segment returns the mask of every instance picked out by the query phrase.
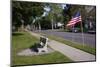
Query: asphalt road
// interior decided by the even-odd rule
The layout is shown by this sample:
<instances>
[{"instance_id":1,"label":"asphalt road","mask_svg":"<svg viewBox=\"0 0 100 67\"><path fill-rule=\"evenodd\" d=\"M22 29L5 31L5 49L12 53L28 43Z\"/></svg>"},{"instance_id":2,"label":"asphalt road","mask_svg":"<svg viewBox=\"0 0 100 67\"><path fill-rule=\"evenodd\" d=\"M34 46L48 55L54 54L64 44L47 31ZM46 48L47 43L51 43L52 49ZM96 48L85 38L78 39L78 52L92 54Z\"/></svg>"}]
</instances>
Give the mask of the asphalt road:
<instances>
[{"instance_id":1,"label":"asphalt road","mask_svg":"<svg viewBox=\"0 0 100 67\"><path fill-rule=\"evenodd\" d=\"M47 30L43 30L40 32L45 33L51 35L52 35L64 38L64 39L72 41L78 43L83 43L82 33L76 33L68 32L64 32L58 31L60 32L56 31ZM96 35L94 34L88 34L84 33L83 37L84 35L84 44L88 45L92 47L96 47Z\"/></svg>"}]
</instances>

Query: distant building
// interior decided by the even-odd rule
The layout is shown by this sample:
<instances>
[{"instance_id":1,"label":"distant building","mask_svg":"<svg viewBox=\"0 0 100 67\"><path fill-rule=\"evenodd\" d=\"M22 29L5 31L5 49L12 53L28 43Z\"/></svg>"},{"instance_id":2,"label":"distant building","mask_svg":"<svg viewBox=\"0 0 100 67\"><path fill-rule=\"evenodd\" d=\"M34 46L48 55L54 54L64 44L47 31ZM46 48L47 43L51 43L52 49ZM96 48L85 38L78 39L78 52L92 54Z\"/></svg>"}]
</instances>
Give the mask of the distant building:
<instances>
[{"instance_id":1,"label":"distant building","mask_svg":"<svg viewBox=\"0 0 100 67\"><path fill-rule=\"evenodd\" d=\"M62 28L64 24L60 22L57 23L57 28Z\"/></svg>"}]
</instances>

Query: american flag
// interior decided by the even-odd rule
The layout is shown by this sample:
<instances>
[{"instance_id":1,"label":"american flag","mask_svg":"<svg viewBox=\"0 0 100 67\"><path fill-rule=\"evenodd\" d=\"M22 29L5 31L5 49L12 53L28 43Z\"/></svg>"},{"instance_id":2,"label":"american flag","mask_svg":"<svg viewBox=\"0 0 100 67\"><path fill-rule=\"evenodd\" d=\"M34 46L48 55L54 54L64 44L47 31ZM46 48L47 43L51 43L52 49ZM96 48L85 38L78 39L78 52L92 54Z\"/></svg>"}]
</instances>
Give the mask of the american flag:
<instances>
[{"instance_id":1,"label":"american flag","mask_svg":"<svg viewBox=\"0 0 100 67\"><path fill-rule=\"evenodd\" d=\"M72 26L81 21L82 21L82 19L80 13L81 12L77 12L73 17L68 23L67 26Z\"/></svg>"}]
</instances>

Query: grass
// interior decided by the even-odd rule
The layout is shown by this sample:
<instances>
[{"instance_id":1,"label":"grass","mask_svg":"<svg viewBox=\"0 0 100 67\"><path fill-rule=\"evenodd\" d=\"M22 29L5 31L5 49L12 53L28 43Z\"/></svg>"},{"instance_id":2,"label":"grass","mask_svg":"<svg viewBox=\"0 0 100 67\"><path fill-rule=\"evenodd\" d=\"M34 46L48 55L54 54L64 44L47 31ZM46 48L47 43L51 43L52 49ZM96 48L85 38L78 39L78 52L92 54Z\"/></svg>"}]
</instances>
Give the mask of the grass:
<instances>
[{"instance_id":1,"label":"grass","mask_svg":"<svg viewBox=\"0 0 100 67\"><path fill-rule=\"evenodd\" d=\"M11 48L12 46L11 52L12 52L11 56L11 60L12 66L15 65L20 65L35 64L44 64L55 63L70 62L74 62L71 60L67 57L66 57L60 53L56 51L52 53L38 56L18 56L17 53L24 49L28 48L33 45L35 45L33 44L37 42L40 41L36 38L30 35L29 33L25 32L16 32L12 34L12 44Z\"/></svg>"},{"instance_id":2,"label":"grass","mask_svg":"<svg viewBox=\"0 0 100 67\"><path fill-rule=\"evenodd\" d=\"M69 32L69 30L67 29L61 29L56 32Z\"/></svg>"},{"instance_id":3,"label":"grass","mask_svg":"<svg viewBox=\"0 0 100 67\"><path fill-rule=\"evenodd\" d=\"M76 48L82 50L91 54L96 55L96 48L91 47L86 45L83 46L83 44L73 42L60 37L51 35L48 35L48 38L58 41L65 44Z\"/></svg>"}]
</instances>

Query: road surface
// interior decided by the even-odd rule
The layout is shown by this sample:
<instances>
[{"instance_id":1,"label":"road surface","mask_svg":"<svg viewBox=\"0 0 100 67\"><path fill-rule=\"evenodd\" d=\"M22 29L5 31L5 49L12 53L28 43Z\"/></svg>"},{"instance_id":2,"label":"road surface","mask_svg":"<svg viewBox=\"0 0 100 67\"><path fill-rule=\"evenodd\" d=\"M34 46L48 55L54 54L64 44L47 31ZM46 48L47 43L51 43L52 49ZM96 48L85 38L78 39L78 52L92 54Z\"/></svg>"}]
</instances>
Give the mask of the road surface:
<instances>
[{"instance_id":1,"label":"road surface","mask_svg":"<svg viewBox=\"0 0 100 67\"><path fill-rule=\"evenodd\" d=\"M64 38L64 39L72 41L78 43L83 43L82 34L83 33L76 33L68 32L64 32L58 31L60 32L57 31L47 30L43 30L40 32L45 33L51 35L52 35ZM96 47L96 35L94 34L88 34L84 33L83 37L84 35L84 44L85 44L92 47Z\"/></svg>"}]
</instances>

